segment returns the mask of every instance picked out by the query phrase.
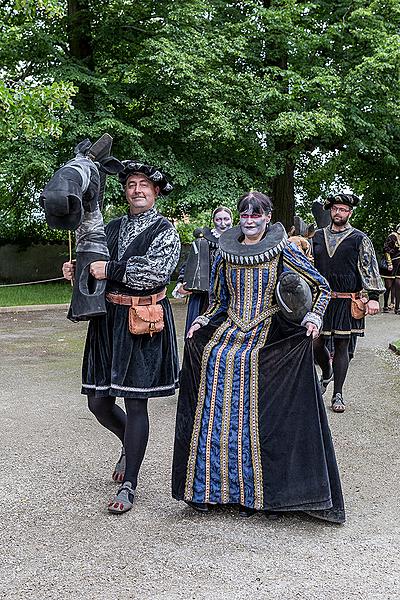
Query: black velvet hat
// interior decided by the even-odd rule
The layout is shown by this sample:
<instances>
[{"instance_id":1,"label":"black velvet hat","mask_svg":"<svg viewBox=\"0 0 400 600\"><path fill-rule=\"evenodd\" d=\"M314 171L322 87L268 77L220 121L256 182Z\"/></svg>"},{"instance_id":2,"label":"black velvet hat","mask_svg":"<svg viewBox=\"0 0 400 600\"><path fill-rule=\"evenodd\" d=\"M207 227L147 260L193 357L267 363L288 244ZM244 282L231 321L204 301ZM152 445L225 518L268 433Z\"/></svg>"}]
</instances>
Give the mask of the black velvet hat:
<instances>
[{"instance_id":1,"label":"black velvet hat","mask_svg":"<svg viewBox=\"0 0 400 600\"><path fill-rule=\"evenodd\" d=\"M121 162L124 166L124 170L119 173L119 180L123 187L124 187L129 176L135 173L143 173L152 183L160 188L160 195L165 196L171 192L173 188L172 184L168 180L165 174L159 169L153 166L133 160L126 160Z\"/></svg>"},{"instance_id":2,"label":"black velvet hat","mask_svg":"<svg viewBox=\"0 0 400 600\"><path fill-rule=\"evenodd\" d=\"M352 209L357 206L360 200L359 197L354 194L349 194L340 193L328 196L324 204L324 209L329 210L333 204L344 204L348 206Z\"/></svg>"}]
</instances>

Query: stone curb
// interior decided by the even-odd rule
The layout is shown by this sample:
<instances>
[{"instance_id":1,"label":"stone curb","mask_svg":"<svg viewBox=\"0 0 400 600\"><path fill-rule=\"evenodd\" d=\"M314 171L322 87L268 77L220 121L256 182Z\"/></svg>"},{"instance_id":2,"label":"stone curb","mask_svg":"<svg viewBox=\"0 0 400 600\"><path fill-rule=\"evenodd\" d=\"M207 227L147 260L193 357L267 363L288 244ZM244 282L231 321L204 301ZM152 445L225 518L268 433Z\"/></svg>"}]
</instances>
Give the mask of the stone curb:
<instances>
[{"instance_id":1,"label":"stone curb","mask_svg":"<svg viewBox=\"0 0 400 600\"><path fill-rule=\"evenodd\" d=\"M44 304L40 305L34 305L18 306L0 307L0 313L10 313L29 312L33 312L58 309L63 310L68 310L70 304Z\"/></svg>"},{"instance_id":2,"label":"stone curb","mask_svg":"<svg viewBox=\"0 0 400 600\"><path fill-rule=\"evenodd\" d=\"M0 314L5 313L33 312L48 310L68 310L70 305L69 304L52 304L32 305L18 306L0 307ZM169 300L172 305L176 304L183 303L183 301L175 298L170 298Z\"/></svg>"}]
</instances>

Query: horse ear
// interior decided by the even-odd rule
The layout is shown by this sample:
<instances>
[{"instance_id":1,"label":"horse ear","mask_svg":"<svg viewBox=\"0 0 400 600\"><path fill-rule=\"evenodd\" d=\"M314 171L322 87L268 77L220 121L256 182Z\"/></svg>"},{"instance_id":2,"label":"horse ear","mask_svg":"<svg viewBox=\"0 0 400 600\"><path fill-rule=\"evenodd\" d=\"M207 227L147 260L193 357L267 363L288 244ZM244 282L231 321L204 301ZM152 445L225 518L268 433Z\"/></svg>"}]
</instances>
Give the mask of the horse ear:
<instances>
[{"instance_id":1,"label":"horse ear","mask_svg":"<svg viewBox=\"0 0 400 600\"><path fill-rule=\"evenodd\" d=\"M87 138L77 144L74 149L75 155L80 154L84 154L84 156L92 145L91 141Z\"/></svg>"},{"instance_id":2,"label":"horse ear","mask_svg":"<svg viewBox=\"0 0 400 600\"><path fill-rule=\"evenodd\" d=\"M124 165L117 159L112 156L104 158L100 163L96 163L101 171L105 172L106 174L111 175L117 174L124 169Z\"/></svg>"}]
</instances>

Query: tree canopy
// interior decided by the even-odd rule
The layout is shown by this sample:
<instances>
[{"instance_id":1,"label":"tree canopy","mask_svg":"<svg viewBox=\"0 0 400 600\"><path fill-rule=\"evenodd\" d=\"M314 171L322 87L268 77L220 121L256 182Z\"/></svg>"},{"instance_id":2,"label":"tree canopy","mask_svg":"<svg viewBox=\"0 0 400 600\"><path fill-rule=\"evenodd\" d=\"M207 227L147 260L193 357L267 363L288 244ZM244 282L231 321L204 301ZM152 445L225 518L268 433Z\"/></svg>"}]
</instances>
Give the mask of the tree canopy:
<instances>
[{"instance_id":1,"label":"tree canopy","mask_svg":"<svg viewBox=\"0 0 400 600\"><path fill-rule=\"evenodd\" d=\"M399 123L400 0L346 0L310 2L293 0L225 2L218 0L147 0L137 3L120 0L45 0L0 2L0 52L4 83L0 87L0 105L3 115L0 132L3 151L0 161L0 238L8 225L33 238L45 231L38 220L37 193L58 166L70 157L76 143L86 137L94 139L106 131L114 137L114 153L119 159L136 157L165 167L175 185L175 192L160 205L167 216L196 215L222 203L234 206L239 195L251 188L273 194L275 217L290 226L296 205L306 215L313 199L345 185L363 196L363 207L358 209L355 221L380 243L391 222L400 220L398 171L399 161ZM117 181L109 181L107 191L108 202L117 205L122 197Z\"/></svg>"}]
</instances>

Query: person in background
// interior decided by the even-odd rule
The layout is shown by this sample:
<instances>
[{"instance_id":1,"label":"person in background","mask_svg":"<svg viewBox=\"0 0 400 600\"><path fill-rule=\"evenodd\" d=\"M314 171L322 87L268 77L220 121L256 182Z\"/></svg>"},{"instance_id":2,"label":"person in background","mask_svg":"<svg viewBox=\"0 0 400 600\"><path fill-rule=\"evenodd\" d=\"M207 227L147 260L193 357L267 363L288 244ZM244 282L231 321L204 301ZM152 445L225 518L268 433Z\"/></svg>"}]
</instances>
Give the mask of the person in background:
<instances>
[{"instance_id":1,"label":"person in background","mask_svg":"<svg viewBox=\"0 0 400 600\"><path fill-rule=\"evenodd\" d=\"M172 293L175 298L182 298L189 297L186 320L185 331L185 338L192 323L197 317L205 312L209 305L210 300L209 293L209 279L218 246L220 235L232 227L233 223L231 210L224 206L219 206L212 212L212 220L213 226L211 229L207 227L197 229L194 233L197 239L201 237L207 242L208 246L207 257L201 258L198 264L199 268L204 270L207 274L206 289L201 289L191 290L186 288L185 275L186 263L181 267L176 286ZM201 272L198 277L201 279Z\"/></svg>"},{"instance_id":2,"label":"person in background","mask_svg":"<svg viewBox=\"0 0 400 600\"><path fill-rule=\"evenodd\" d=\"M343 387L349 367L349 346L352 336L364 336L365 319L364 314L376 315L379 311L379 295L385 290L379 272L377 261L372 243L365 233L352 227L349 221L360 198L353 194L340 193L328 197L325 203L325 210L330 211L331 224L315 232L313 239L314 265L327 280L331 288L331 300L325 313L320 337L314 340L314 348L315 358L322 371L320 383L322 393L325 393L328 384L333 380L334 386L331 407L334 412L341 413L345 411L345 402L343 396ZM334 350L332 363L326 343L330 337L334 339ZM364 306L361 300L361 290L366 292L368 297ZM357 314L353 307L357 304L363 305L363 310Z\"/></svg>"},{"instance_id":3,"label":"person in background","mask_svg":"<svg viewBox=\"0 0 400 600\"><path fill-rule=\"evenodd\" d=\"M385 284L384 303L383 312L389 312L389 298L392 292L394 299L394 308L396 316L400 314L400 224L398 224L393 232L390 233L384 244L384 258L385 264L381 265L380 272Z\"/></svg>"}]
</instances>

